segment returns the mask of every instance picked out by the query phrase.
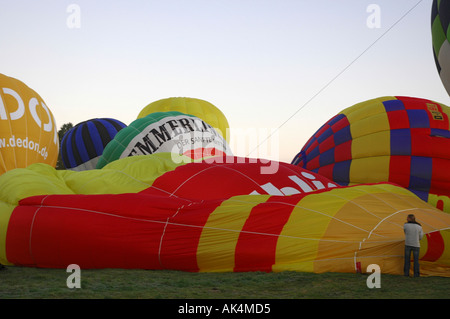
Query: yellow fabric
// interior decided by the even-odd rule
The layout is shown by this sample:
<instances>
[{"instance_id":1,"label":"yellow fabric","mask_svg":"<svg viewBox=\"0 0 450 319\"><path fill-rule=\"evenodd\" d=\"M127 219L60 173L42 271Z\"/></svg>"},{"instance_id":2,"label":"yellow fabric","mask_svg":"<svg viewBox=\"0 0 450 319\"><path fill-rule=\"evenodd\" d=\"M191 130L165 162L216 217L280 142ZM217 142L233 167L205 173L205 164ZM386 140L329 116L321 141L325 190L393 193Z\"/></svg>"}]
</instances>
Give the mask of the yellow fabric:
<instances>
[{"instance_id":1,"label":"yellow fabric","mask_svg":"<svg viewBox=\"0 0 450 319\"><path fill-rule=\"evenodd\" d=\"M369 118L365 118L360 120L356 122L349 122L353 124L350 126L351 130L351 134L354 142L359 138L364 136L373 134L385 131L390 132L390 127L389 120L386 112L382 113L378 113ZM378 108L376 111L379 112ZM389 143L386 145L389 146Z\"/></svg>"},{"instance_id":2,"label":"yellow fabric","mask_svg":"<svg viewBox=\"0 0 450 319\"><path fill-rule=\"evenodd\" d=\"M352 184L358 184L380 182L388 180L389 176L389 168L390 160L389 156L376 156L378 157L361 158L353 160L350 169L350 179L352 182ZM367 167L371 167L370 171Z\"/></svg>"},{"instance_id":3,"label":"yellow fabric","mask_svg":"<svg viewBox=\"0 0 450 319\"><path fill-rule=\"evenodd\" d=\"M11 205L1 202L0 203L0 257L0 264L7 265L11 265L7 259L5 250L7 229L8 228L9 220L13 211L15 207L15 205Z\"/></svg>"},{"instance_id":4,"label":"yellow fabric","mask_svg":"<svg viewBox=\"0 0 450 319\"><path fill-rule=\"evenodd\" d=\"M228 272L233 271L235 264L235 250L239 237L241 231L251 211L251 208L265 201L270 197L267 195L260 195L260 196L237 196L223 202L209 217L202 232L197 251L197 260L199 271L218 272ZM242 209L241 197L245 203L245 210Z\"/></svg>"},{"instance_id":5,"label":"yellow fabric","mask_svg":"<svg viewBox=\"0 0 450 319\"><path fill-rule=\"evenodd\" d=\"M304 198L297 204L284 228L278 241L277 247L276 262L272 269L275 271L284 271L293 270L310 272L314 271L314 261L317 256L320 240L328 227L330 219L336 214L343 200L338 197L333 196L332 192L328 192L315 195L313 194ZM325 208L323 205L324 201L330 203Z\"/></svg>"},{"instance_id":6,"label":"yellow fabric","mask_svg":"<svg viewBox=\"0 0 450 319\"><path fill-rule=\"evenodd\" d=\"M438 264L449 265L450 263L450 249L446 249L441 257L436 261ZM450 229L444 229L446 230L441 230L440 233L444 241L445 245L445 247L450 247Z\"/></svg>"},{"instance_id":7,"label":"yellow fabric","mask_svg":"<svg viewBox=\"0 0 450 319\"><path fill-rule=\"evenodd\" d=\"M382 97L368 101L362 102L345 109L340 113L346 115L350 123L354 123L357 121L368 118L374 115L384 113L385 111L382 103L386 101L398 99L392 96L388 96L386 97ZM373 103L377 101L380 103Z\"/></svg>"},{"instance_id":8,"label":"yellow fabric","mask_svg":"<svg viewBox=\"0 0 450 319\"><path fill-rule=\"evenodd\" d=\"M7 171L17 168L23 168L34 163L44 163L55 166L57 160L59 148L59 141L57 135L57 127L53 115L41 97L34 91L19 80L0 74L0 175Z\"/></svg>"},{"instance_id":9,"label":"yellow fabric","mask_svg":"<svg viewBox=\"0 0 450 319\"><path fill-rule=\"evenodd\" d=\"M355 159L367 157L381 156L390 155L390 131L380 131L369 135L365 135L360 137L353 140L352 147L352 158Z\"/></svg>"},{"instance_id":10,"label":"yellow fabric","mask_svg":"<svg viewBox=\"0 0 450 319\"><path fill-rule=\"evenodd\" d=\"M438 195L432 194L430 193L428 197L428 203L433 206L438 207L438 202L441 201L442 203L442 210L448 212L450 212L450 197L443 195Z\"/></svg>"}]
</instances>

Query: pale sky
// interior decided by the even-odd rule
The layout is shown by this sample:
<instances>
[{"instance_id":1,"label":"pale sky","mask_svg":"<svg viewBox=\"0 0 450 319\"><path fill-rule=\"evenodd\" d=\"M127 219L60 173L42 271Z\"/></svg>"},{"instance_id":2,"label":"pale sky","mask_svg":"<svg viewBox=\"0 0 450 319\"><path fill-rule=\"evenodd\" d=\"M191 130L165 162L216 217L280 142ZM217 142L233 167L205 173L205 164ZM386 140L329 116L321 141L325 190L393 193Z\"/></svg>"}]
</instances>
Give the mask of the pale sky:
<instances>
[{"instance_id":1,"label":"pale sky","mask_svg":"<svg viewBox=\"0 0 450 319\"><path fill-rule=\"evenodd\" d=\"M260 133L276 129L413 7L420 0L276 0L163 0L153 1L79 0L24 0L8 1L0 0L0 73L17 78L38 92L52 111L59 126L67 122L77 123L94 117L112 117L130 125L142 108L155 100L175 96L187 96L207 100L222 110L233 129L260 128ZM419 5L308 105L287 122L274 137L279 144L279 153L264 157L290 162L311 135L330 118L343 109L359 102L385 95L401 95L425 98L450 105L450 99L439 78L432 54L430 22L432 0L423 0ZM366 11L369 4L377 4L381 10L381 28L370 29L366 23L370 13ZM77 4L81 10L79 28L68 28L69 4Z\"/></svg>"}]
</instances>

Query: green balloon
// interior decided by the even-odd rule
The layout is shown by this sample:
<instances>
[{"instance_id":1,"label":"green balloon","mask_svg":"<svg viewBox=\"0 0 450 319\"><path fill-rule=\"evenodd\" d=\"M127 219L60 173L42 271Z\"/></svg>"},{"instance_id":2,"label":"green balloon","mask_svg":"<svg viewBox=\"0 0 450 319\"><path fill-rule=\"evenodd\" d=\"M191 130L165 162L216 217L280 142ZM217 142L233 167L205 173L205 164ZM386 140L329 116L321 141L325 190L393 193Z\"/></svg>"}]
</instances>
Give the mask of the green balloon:
<instances>
[{"instance_id":1,"label":"green balloon","mask_svg":"<svg viewBox=\"0 0 450 319\"><path fill-rule=\"evenodd\" d=\"M450 0L434 0L432 6L432 15L431 19L432 27L432 38L434 57L439 74L443 84L449 94L450 94L450 41L449 43L450 35L450 30L449 26L450 22Z\"/></svg>"},{"instance_id":2,"label":"green balloon","mask_svg":"<svg viewBox=\"0 0 450 319\"><path fill-rule=\"evenodd\" d=\"M110 141L105 148L102 155L97 164L96 168L101 168L110 163L121 158L132 156L146 155L163 152L173 153L190 157L194 159L217 155L232 155L229 146L222 136L210 125L195 116L174 111L169 112L156 112L134 121L127 127L118 132L113 140Z\"/></svg>"}]
</instances>

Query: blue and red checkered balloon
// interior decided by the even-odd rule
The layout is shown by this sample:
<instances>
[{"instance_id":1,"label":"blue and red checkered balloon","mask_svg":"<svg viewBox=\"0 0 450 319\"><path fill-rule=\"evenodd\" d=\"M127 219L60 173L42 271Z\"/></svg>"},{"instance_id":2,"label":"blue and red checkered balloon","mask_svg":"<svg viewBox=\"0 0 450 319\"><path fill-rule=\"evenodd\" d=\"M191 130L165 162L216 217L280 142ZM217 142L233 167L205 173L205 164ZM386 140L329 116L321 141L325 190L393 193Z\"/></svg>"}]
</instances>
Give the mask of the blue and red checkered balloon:
<instances>
[{"instance_id":1,"label":"blue and red checkered balloon","mask_svg":"<svg viewBox=\"0 0 450 319\"><path fill-rule=\"evenodd\" d=\"M324 124L310 139L294 159L292 163L318 173L343 185L351 185L363 183L392 182L409 189L422 199L446 211L450 211L450 150L450 133L449 126L450 108L442 104L423 99L407 97L384 97L357 104L344 110Z\"/></svg>"}]
</instances>

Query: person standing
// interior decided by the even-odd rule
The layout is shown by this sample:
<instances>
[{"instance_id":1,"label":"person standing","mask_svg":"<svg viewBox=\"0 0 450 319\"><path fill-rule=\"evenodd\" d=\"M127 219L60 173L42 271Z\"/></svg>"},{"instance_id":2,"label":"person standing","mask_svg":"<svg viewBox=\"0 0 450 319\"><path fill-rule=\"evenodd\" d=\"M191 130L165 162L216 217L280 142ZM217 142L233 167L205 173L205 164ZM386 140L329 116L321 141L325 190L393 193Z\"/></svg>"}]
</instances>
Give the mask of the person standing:
<instances>
[{"instance_id":1,"label":"person standing","mask_svg":"<svg viewBox=\"0 0 450 319\"><path fill-rule=\"evenodd\" d=\"M423 237L423 231L421 226L416 220L414 214L409 214L407 217L407 221L404 225L405 240L404 275L409 277L411 258L411 253L413 254L414 268L414 277L419 277L420 275L419 257L420 249L420 241Z\"/></svg>"}]
</instances>

